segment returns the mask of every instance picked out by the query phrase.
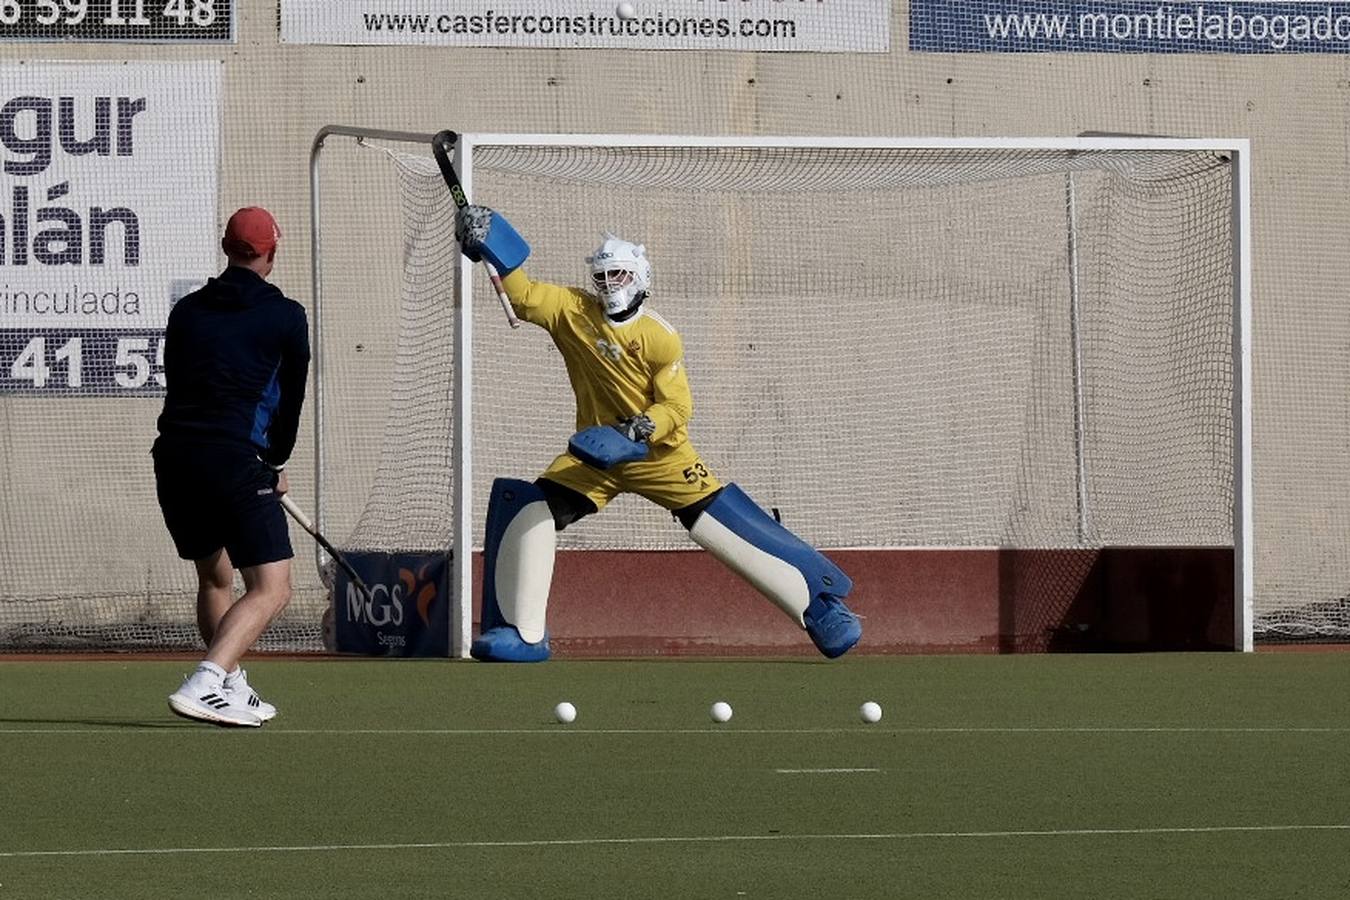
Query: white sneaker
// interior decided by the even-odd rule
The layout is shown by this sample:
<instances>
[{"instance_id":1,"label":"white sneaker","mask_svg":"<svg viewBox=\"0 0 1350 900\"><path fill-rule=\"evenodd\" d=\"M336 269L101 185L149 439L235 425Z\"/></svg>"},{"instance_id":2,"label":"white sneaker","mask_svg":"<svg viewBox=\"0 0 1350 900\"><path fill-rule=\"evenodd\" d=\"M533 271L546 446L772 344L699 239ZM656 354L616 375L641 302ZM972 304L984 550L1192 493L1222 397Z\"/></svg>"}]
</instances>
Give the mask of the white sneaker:
<instances>
[{"instance_id":1,"label":"white sneaker","mask_svg":"<svg viewBox=\"0 0 1350 900\"><path fill-rule=\"evenodd\" d=\"M265 722L269 721L276 716L277 710L275 706L261 699L248 683L246 670L238 669L237 674L231 673L224 678L223 685L225 694L230 701L237 706L243 706L254 714L260 721Z\"/></svg>"},{"instance_id":2,"label":"white sneaker","mask_svg":"<svg viewBox=\"0 0 1350 900\"><path fill-rule=\"evenodd\" d=\"M187 718L223 725L257 727L262 724L262 719L247 707L236 703L226 691L221 680L203 677L197 672L186 679L178 691L168 697L168 704L173 712Z\"/></svg>"}]
</instances>

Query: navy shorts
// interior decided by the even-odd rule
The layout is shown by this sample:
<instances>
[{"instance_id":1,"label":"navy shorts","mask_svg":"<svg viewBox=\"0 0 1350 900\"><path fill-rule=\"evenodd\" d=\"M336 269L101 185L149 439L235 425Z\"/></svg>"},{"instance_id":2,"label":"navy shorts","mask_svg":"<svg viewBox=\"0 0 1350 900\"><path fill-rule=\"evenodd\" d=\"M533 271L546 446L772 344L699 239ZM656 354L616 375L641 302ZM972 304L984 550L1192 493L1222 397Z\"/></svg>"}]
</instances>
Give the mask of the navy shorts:
<instances>
[{"instance_id":1,"label":"navy shorts","mask_svg":"<svg viewBox=\"0 0 1350 900\"><path fill-rule=\"evenodd\" d=\"M196 561L208 558L224 547L234 568L246 568L294 557L286 519L275 489L279 475L259 460L251 448L160 439L154 444L153 453L157 493L163 516L180 558Z\"/></svg>"}]
</instances>

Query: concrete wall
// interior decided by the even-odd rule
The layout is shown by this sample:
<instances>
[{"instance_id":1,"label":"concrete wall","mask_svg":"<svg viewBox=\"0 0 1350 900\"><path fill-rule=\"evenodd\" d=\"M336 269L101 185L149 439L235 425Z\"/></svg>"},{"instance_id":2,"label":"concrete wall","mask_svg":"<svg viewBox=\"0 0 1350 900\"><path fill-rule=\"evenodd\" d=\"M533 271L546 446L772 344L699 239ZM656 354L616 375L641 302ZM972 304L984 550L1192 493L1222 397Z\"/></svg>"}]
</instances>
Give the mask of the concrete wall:
<instances>
[{"instance_id":1,"label":"concrete wall","mask_svg":"<svg viewBox=\"0 0 1350 900\"><path fill-rule=\"evenodd\" d=\"M276 3L245 0L238 14L238 43L229 46L0 44L2 61L210 59L223 70L220 214L251 202L269 206L287 234L274 279L302 302L309 299L307 182L310 143L322 124L341 123L417 131L584 131L758 134L933 135L1074 135L1088 130L1162 135L1248 137L1253 141L1256 575L1260 603L1308 603L1345 596L1350 575L1350 410L1345 389L1350 370L1350 307L1346 296L1350 162L1350 56L920 55L906 50L908 8L905 0L894 2L891 52L873 55L467 49L414 47L309 47L278 44ZM176 561L125 563L128 553L164 558L167 546L146 480L148 439L97 477L133 481L145 505L123 510L116 533L67 542L70 525L85 514L77 486L92 480L88 474L66 483L34 453L7 452L3 464L10 485L38 486L51 503L22 519L10 508L6 534L38 527L55 559L72 561L62 580L73 592L182 598L185 614L191 582ZM97 441L102 421L137 419L150 436L155 405L130 410L89 403L60 411L73 419L66 441ZM11 433L30 427L36 414L30 402L0 397L0 427ZM310 616L321 593L308 566L301 566L302 608ZM295 495L303 505L313 501L305 475L296 474ZM32 591L0 571L2 593ZM307 472L309 447L303 439L293 470Z\"/></svg>"}]
</instances>

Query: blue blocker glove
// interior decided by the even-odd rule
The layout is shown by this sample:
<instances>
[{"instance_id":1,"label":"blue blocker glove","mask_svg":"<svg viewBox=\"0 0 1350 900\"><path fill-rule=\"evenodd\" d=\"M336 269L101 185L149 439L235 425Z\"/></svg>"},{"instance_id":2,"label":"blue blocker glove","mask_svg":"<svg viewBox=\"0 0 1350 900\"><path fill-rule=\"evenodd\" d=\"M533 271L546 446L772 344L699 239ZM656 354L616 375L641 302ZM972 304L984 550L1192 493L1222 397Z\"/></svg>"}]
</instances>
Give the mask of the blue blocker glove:
<instances>
[{"instance_id":1,"label":"blue blocker glove","mask_svg":"<svg viewBox=\"0 0 1350 900\"><path fill-rule=\"evenodd\" d=\"M475 262L486 260L503 276L517 268L528 258L530 251L529 245L500 213L484 206L470 204L460 209L456 215L455 224L455 236L465 256Z\"/></svg>"},{"instance_id":2,"label":"blue blocker glove","mask_svg":"<svg viewBox=\"0 0 1350 900\"><path fill-rule=\"evenodd\" d=\"M624 463L646 459L649 450L648 441L655 429L655 424L645 414L624 419L616 426L593 426L579 431L569 440L568 449L571 454L587 464L603 470Z\"/></svg>"}]
</instances>

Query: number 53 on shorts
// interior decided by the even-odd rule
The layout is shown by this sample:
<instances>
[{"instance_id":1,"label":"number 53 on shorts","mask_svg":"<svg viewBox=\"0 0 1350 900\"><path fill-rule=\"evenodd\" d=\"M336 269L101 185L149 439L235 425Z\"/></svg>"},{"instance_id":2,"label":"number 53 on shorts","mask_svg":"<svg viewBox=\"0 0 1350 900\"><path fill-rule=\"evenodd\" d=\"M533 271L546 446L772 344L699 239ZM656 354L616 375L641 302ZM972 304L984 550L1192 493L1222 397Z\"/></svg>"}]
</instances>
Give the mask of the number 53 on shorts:
<instances>
[{"instance_id":1,"label":"number 53 on shorts","mask_svg":"<svg viewBox=\"0 0 1350 900\"><path fill-rule=\"evenodd\" d=\"M686 483L691 484L695 484L704 479L709 478L709 471L701 460L696 460L693 464L683 469L683 476Z\"/></svg>"}]
</instances>

